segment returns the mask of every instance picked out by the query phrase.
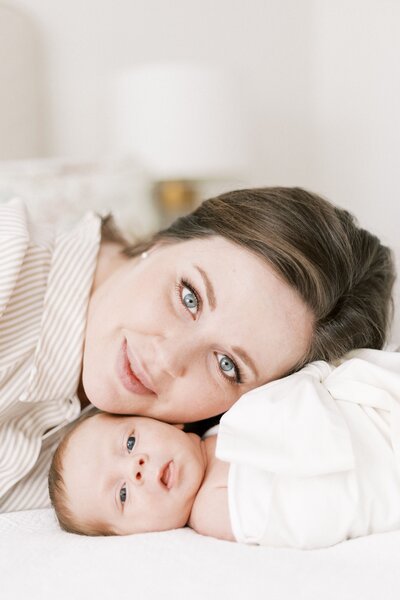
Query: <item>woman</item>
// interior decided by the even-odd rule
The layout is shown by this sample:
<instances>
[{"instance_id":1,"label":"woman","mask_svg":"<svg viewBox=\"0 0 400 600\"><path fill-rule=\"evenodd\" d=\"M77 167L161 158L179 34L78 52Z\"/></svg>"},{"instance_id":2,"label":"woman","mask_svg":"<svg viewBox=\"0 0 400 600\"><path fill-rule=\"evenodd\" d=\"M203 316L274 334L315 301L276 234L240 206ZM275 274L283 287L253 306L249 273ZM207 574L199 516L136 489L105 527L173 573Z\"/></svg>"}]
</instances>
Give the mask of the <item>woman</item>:
<instances>
[{"instance_id":1,"label":"woman","mask_svg":"<svg viewBox=\"0 0 400 600\"><path fill-rule=\"evenodd\" d=\"M29 223L20 205L6 208L2 221L15 229L10 247L10 234L3 233L4 256L9 258L4 297L0 332L1 432L0 509L4 511L48 505L46 477L51 455L60 438L63 425L77 418L87 400L103 410L125 414L141 414L173 422L193 422L225 412L244 392L296 370L311 359L333 360L355 347L382 348L388 327L394 271L390 252L373 235L357 227L350 214L299 188L266 188L232 192L207 201L190 215L181 218L147 243L122 250L117 236L109 234L105 223L100 244L99 219L90 215L73 231L54 240Z\"/></svg>"}]
</instances>

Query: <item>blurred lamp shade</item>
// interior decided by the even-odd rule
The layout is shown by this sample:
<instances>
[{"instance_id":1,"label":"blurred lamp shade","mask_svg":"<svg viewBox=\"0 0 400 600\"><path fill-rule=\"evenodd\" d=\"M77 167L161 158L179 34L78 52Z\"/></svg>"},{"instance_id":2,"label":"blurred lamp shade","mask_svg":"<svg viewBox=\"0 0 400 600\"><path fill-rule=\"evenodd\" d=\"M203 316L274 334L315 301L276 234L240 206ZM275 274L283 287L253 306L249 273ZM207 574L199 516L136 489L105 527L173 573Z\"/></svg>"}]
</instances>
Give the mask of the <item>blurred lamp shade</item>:
<instances>
[{"instance_id":1,"label":"blurred lamp shade","mask_svg":"<svg viewBox=\"0 0 400 600\"><path fill-rule=\"evenodd\" d=\"M228 179L243 174L248 166L249 146L249 136L246 127L247 118L239 85L228 73L216 67L185 63L166 63L138 66L121 73L117 76L114 86L115 99L114 132L115 151L120 154L134 156L148 172L155 181L162 182L196 181L218 179Z\"/></svg>"}]
</instances>

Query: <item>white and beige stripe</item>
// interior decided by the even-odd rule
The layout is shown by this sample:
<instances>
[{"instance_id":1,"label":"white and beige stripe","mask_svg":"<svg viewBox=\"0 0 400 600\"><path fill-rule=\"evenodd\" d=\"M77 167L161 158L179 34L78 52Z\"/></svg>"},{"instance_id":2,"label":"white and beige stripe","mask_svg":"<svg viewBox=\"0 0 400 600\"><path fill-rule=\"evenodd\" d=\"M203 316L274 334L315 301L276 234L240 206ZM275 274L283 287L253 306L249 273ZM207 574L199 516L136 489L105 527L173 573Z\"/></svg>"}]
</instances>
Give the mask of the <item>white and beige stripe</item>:
<instances>
[{"instance_id":1,"label":"white and beige stripe","mask_svg":"<svg viewBox=\"0 0 400 600\"><path fill-rule=\"evenodd\" d=\"M52 453L63 433L62 428L80 415L80 404L76 394L80 375L87 307L95 269L101 234L101 218L89 213L71 231L60 233L32 222L23 203L17 199L0 206L0 512L48 506L47 473Z\"/></svg>"}]
</instances>

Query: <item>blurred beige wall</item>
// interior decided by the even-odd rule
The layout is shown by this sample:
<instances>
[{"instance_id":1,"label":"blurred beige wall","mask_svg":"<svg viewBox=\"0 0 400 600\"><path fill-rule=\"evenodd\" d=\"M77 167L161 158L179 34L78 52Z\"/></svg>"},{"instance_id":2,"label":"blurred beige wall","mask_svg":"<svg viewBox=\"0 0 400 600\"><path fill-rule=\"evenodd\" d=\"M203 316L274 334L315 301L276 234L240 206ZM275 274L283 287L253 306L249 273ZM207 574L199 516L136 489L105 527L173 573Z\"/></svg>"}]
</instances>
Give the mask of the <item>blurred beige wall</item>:
<instances>
[{"instance_id":1,"label":"blurred beige wall","mask_svg":"<svg viewBox=\"0 0 400 600\"><path fill-rule=\"evenodd\" d=\"M30 16L8 2L0 2L0 159L18 159L40 155L46 152L46 128L43 121L45 111L44 107L45 95L43 77L43 64L39 36L34 23Z\"/></svg>"},{"instance_id":2,"label":"blurred beige wall","mask_svg":"<svg viewBox=\"0 0 400 600\"><path fill-rule=\"evenodd\" d=\"M312 36L311 2L292 0L166 0L15 0L14 4L25 9L40 26L46 57L47 92L49 99L49 150L50 154L77 157L102 157L109 149L109 101L111 76L120 68L149 61L182 59L219 63L235 69L251 102L251 110L258 133L254 140L255 159L250 178L277 180L286 177L290 181L303 181L307 155L304 143L310 123L311 80L310 63Z\"/></svg>"}]
</instances>

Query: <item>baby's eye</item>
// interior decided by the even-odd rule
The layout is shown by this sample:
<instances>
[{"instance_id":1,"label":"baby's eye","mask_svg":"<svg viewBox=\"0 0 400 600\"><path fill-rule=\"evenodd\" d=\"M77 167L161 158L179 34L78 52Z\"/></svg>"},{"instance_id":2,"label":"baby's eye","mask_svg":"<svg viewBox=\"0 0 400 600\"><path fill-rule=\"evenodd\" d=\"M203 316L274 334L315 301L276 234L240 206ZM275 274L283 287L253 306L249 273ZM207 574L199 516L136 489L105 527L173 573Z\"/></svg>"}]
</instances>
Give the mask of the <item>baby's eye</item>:
<instances>
[{"instance_id":1,"label":"baby's eye","mask_svg":"<svg viewBox=\"0 0 400 600\"><path fill-rule=\"evenodd\" d=\"M131 452L133 449L135 445L136 441L136 439L134 435L130 435L127 440L127 446L128 452Z\"/></svg>"},{"instance_id":2,"label":"baby's eye","mask_svg":"<svg viewBox=\"0 0 400 600\"><path fill-rule=\"evenodd\" d=\"M192 315L196 315L199 309L199 300L195 290L190 287L182 281L181 294L181 300L183 304L189 311Z\"/></svg>"},{"instance_id":3,"label":"baby's eye","mask_svg":"<svg viewBox=\"0 0 400 600\"><path fill-rule=\"evenodd\" d=\"M121 503L124 504L126 500L127 491L126 490L126 485L125 485L120 489L120 493L119 494Z\"/></svg>"},{"instance_id":4,"label":"baby's eye","mask_svg":"<svg viewBox=\"0 0 400 600\"><path fill-rule=\"evenodd\" d=\"M227 356L223 354L218 353L216 354L220 369L224 377L235 382L240 383L240 374L239 369L232 359Z\"/></svg>"}]
</instances>

